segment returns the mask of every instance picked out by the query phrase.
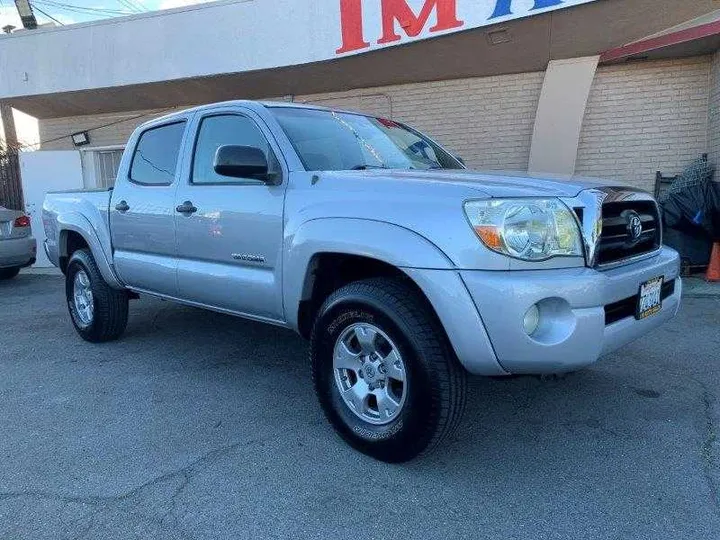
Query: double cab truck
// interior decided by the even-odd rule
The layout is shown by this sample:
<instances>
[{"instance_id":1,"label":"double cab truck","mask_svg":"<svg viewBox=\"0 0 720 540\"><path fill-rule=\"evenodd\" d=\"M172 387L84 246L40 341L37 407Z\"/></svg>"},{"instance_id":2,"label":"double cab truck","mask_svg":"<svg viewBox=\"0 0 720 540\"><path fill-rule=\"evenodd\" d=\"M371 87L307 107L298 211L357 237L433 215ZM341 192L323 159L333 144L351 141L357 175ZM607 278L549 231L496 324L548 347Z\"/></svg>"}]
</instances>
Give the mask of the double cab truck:
<instances>
[{"instance_id":1,"label":"double cab truck","mask_svg":"<svg viewBox=\"0 0 720 540\"><path fill-rule=\"evenodd\" d=\"M339 434L356 449L383 461L404 462L438 445L457 425L464 409L467 375L554 374L578 370L670 320L679 310L681 290L678 253L662 245L662 228L657 204L649 194L608 181L477 172L466 169L463 161L417 130L394 120L300 104L234 101L185 110L143 124L130 136L113 190L49 193L43 207L47 256L64 272L70 317L81 338L95 343L119 339L127 326L129 300L145 294L293 329L309 340L312 379L322 410Z\"/></svg>"}]
</instances>

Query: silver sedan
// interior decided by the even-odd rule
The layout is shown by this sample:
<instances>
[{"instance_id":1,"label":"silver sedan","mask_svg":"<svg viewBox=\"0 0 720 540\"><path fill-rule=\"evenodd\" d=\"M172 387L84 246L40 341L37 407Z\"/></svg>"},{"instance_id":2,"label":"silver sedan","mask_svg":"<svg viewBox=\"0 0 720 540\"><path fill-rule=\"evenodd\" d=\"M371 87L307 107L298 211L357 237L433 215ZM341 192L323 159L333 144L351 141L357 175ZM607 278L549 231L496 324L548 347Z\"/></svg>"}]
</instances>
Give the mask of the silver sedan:
<instances>
[{"instance_id":1,"label":"silver sedan","mask_svg":"<svg viewBox=\"0 0 720 540\"><path fill-rule=\"evenodd\" d=\"M10 279L16 276L22 268L34 264L36 257L36 241L32 236L30 218L20 211L10 210L0 206L0 280Z\"/></svg>"}]
</instances>

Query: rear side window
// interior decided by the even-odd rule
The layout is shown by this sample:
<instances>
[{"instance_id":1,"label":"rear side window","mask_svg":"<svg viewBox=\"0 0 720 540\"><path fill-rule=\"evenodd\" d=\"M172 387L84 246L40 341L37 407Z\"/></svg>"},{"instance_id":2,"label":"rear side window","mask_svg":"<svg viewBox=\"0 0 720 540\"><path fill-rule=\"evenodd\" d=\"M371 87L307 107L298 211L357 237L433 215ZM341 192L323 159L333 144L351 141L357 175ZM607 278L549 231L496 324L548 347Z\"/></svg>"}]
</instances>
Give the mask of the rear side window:
<instances>
[{"instance_id":1,"label":"rear side window","mask_svg":"<svg viewBox=\"0 0 720 540\"><path fill-rule=\"evenodd\" d=\"M173 183L175 176L180 149L186 123L182 121L150 129L144 132L140 137L134 153L130 173L130 179L134 182L146 185L169 185Z\"/></svg>"}]
</instances>

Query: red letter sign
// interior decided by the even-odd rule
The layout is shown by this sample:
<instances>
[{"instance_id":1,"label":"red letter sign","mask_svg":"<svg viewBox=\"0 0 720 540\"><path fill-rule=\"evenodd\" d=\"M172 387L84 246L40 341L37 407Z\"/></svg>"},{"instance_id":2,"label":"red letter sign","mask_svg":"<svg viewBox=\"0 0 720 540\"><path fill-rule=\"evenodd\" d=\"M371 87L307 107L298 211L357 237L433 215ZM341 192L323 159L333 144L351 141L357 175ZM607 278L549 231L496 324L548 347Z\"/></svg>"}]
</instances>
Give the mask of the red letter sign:
<instances>
[{"instance_id":1,"label":"red letter sign","mask_svg":"<svg viewBox=\"0 0 720 540\"><path fill-rule=\"evenodd\" d=\"M416 37L421 33L427 23L431 13L435 8L437 16L437 24L429 29L430 32L436 32L464 26L464 22L457 19L456 0L426 0L419 15L415 16L411 8L407 5L406 0L382 0L382 20L383 34L378 43L383 44L401 40L400 36L395 33L395 21L397 20L407 35L411 37Z\"/></svg>"},{"instance_id":2,"label":"red letter sign","mask_svg":"<svg viewBox=\"0 0 720 540\"><path fill-rule=\"evenodd\" d=\"M336 50L336 54L340 54L368 48L370 44L364 40L363 31L362 8L362 0L340 0L342 40L342 46Z\"/></svg>"}]
</instances>

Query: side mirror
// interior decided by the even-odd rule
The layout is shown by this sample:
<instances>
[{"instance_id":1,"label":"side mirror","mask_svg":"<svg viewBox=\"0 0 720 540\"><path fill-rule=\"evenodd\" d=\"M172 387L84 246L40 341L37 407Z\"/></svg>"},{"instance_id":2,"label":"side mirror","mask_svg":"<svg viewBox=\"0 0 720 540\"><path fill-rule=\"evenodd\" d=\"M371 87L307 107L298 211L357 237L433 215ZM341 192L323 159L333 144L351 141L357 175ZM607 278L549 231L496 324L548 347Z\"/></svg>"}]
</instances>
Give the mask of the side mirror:
<instances>
[{"instance_id":1,"label":"side mirror","mask_svg":"<svg viewBox=\"0 0 720 540\"><path fill-rule=\"evenodd\" d=\"M254 147L237 145L223 145L218 148L215 155L213 167L215 172L219 175L238 178L251 178L266 181L267 179L269 166L264 152L258 148Z\"/></svg>"}]
</instances>

